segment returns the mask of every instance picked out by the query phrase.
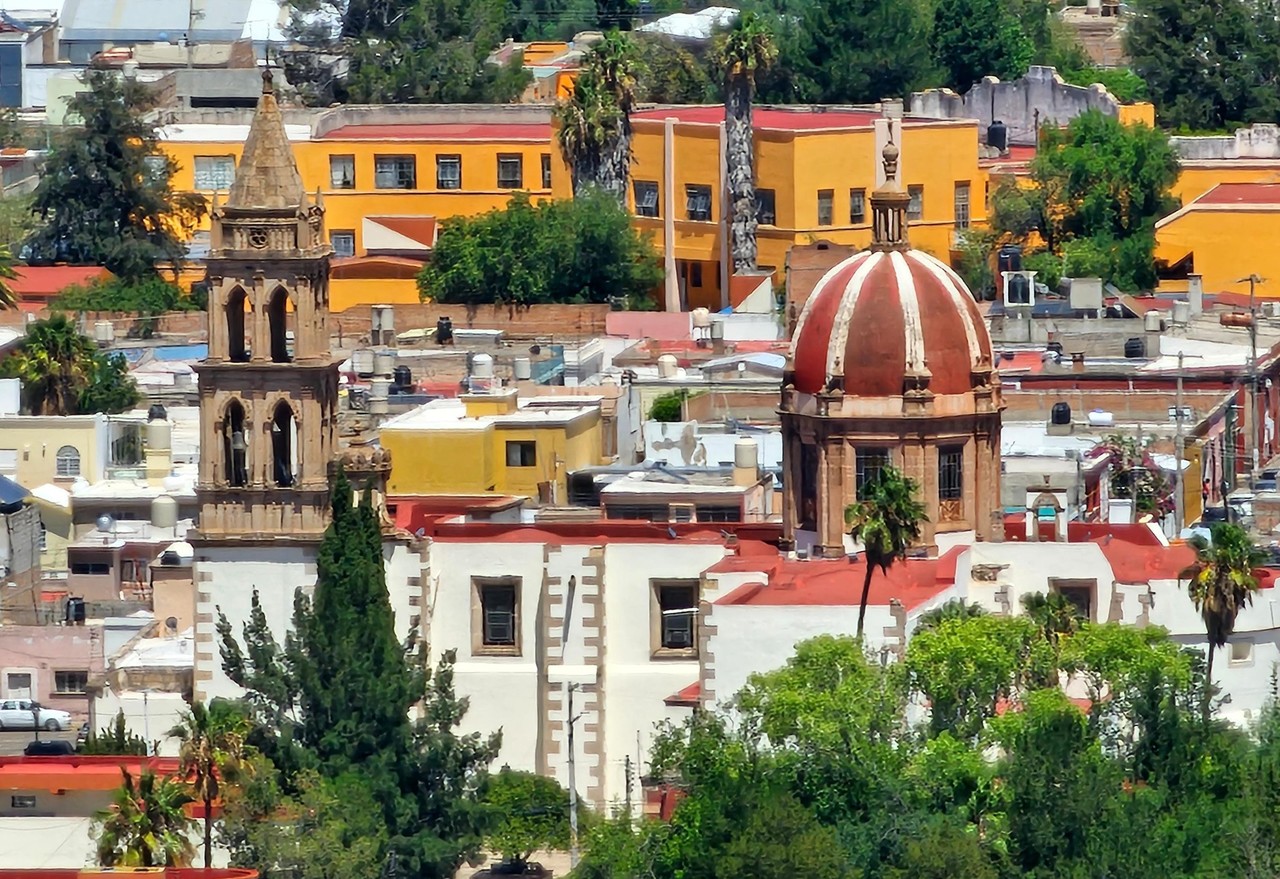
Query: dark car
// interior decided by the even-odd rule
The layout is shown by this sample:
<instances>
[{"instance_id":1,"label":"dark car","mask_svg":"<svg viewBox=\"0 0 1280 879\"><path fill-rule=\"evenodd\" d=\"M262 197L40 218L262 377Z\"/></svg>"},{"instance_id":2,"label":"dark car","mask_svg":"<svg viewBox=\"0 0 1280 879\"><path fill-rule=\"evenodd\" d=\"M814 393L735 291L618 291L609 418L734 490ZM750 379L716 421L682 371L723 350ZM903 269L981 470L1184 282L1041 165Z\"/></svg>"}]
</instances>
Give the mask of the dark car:
<instances>
[{"instance_id":1,"label":"dark car","mask_svg":"<svg viewBox=\"0 0 1280 879\"><path fill-rule=\"evenodd\" d=\"M23 752L25 756L34 757L68 756L75 754L75 747L73 743L63 740L36 740L28 743Z\"/></svg>"},{"instance_id":2,"label":"dark car","mask_svg":"<svg viewBox=\"0 0 1280 879\"><path fill-rule=\"evenodd\" d=\"M80 726L77 736L76 742L77 746L82 746L86 743L90 736L91 730L89 722L87 721Z\"/></svg>"}]
</instances>

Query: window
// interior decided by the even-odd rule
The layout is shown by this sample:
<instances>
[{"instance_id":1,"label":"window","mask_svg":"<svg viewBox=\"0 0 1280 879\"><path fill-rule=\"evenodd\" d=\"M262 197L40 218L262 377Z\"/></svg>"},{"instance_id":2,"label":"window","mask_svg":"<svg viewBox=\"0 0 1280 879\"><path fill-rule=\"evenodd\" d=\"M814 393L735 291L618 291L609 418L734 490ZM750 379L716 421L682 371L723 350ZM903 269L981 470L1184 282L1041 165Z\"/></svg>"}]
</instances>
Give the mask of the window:
<instances>
[{"instance_id":1,"label":"window","mask_svg":"<svg viewBox=\"0 0 1280 879\"><path fill-rule=\"evenodd\" d=\"M107 562L77 561L70 563L70 572L74 575L82 575L103 576L111 574L111 564Z\"/></svg>"},{"instance_id":2,"label":"window","mask_svg":"<svg viewBox=\"0 0 1280 879\"><path fill-rule=\"evenodd\" d=\"M167 179L168 171L168 161L166 156L160 155L149 155L144 157L144 165L148 180L153 183L162 182Z\"/></svg>"},{"instance_id":3,"label":"window","mask_svg":"<svg viewBox=\"0 0 1280 879\"><path fill-rule=\"evenodd\" d=\"M13 795L11 798L11 808L16 809L32 809L36 808L36 797L33 795Z\"/></svg>"},{"instance_id":4,"label":"window","mask_svg":"<svg viewBox=\"0 0 1280 879\"><path fill-rule=\"evenodd\" d=\"M472 654L479 655L519 656L520 650L519 611L521 582L518 578L473 578L472 631Z\"/></svg>"},{"instance_id":5,"label":"window","mask_svg":"<svg viewBox=\"0 0 1280 879\"><path fill-rule=\"evenodd\" d=\"M636 180L633 184L633 188L635 203L635 212L637 216L656 218L660 216L659 205L659 191L657 182Z\"/></svg>"},{"instance_id":6,"label":"window","mask_svg":"<svg viewBox=\"0 0 1280 879\"><path fill-rule=\"evenodd\" d=\"M46 526L41 522L39 526L40 528L38 550L43 553L47 551L47 536L48 534Z\"/></svg>"},{"instance_id":7,"label":"window","mask_svg":"<svg viewBox=\"0 0 1280 879\"><path fill-rule=\"evenodd\" d=\"M340 257L351 257L355 255L355 235L353 230L335 230L330 233L330 242L334 251L334 255Z\"/></svg>"},{"instance_id":8,"label":"window","mask_svg":"<svg viewBox=\"0 0 1280 879\"><path fill-rule=\"evenodd\" d=\"M543 153L540 158L541 160L541 177L543 190L552 188L552 170L551 155Z\"/></svg>"},{"instance_id":9,"label":"window","mask_svg":"<svg viewBox=\"0 0 1280 879\"><path fill-rule=\"evenodd\" d=\"M194 167L195 189L200 190L226 190L230 188L234 180L235 172L235 160L233 156L196 156L194 160Z\"/></svg>"},{"instance_id":10,"label":"window","mask_svg":"<svg viewBox=\"0 0 1280 879\"><path fill-rule=\"evenodd\" d=\"M653 595L653 612L656 617L651 626L651 640L652 654L655 658L664 657L690 658L697 655L697 629L699 586L697 581L656 581L652 583Z\"/></svg>"},{"instance_id":11,"label":"window","mask_svg":"<svg viewBox=\"0 0 1280 879\"><path fill-rule=\"evenodd\" d=\"M817 194L817 211L818 217L817 221L819 226L827 226L832 225L833 219L833 190L819 190Z\"/></svg>"},{"instance_id":12,"label":"window","mask_svg":"<svg viewBox=\"0 0 1280 879\"><path fill-rule=\"evenodd\" d=\"M30 699L33 695L32 685L33 677L31 672L8 672L6 676L6 695L11 698L22 699Z\"/></svg>"},{"instance_id":13,"label":"window","mask_svg":"<svg viewBox=\"0 0 1280 879\"><path fill-rule=\"evenodd\" d=\"M711 219L711 187L702 185L686 185L686 205L687 219L694 221L706 221Z\"/></svg>"},{"instance_id":14,"label":"window","mask_svg":"<svg viewBox=\"0 0 1280 879\"><path fill-rule=\"evenodd\" d=\"M88 671L55 671L55 692L59 694L83 694L87 692L88 676Z\"/></svg>"},{"instance_id":15,"label":"window","mask_svg":"<svg viewBox=\"0 0 1280 879\"><path fill-rule=\"evenodd\" d=\"M1063 579L1050 577L1049 582L1051 590L1063 596L1073 605L1079 618L1088 621L1092 621L1092 611L1093 597L1097 588L1097 580L1071 579Z\"/></svg>"},{"instance_id":16,"label":"window","mask_svg":"<svg viewBox=\"0 0 1280 879\"><path fill-rule=\"evenodd\" d=\"M349 190L355 188L355 160L353 155L335 155L330 157L330 185L333 190Z\"/></svg>"},{"instance_id":17,"label":"window","mask_svg":"<svg viewBox=\"0 0 1280 879\"><path fill-rule=\"evenodd\" d=\"M536 467L536 443L532 441L507 441L506 446L506 464L510 467Z\"/></svg>"},{"instance_id":18,"label":"window","mask_svg":"<svg viewBox=\"0 0 1280 879\"><path fill-rule=\"evenodd\" d=\"M393 189L410 190L416 188L416 158L412 156L375 156L375 188L380 189Z\"/></svg>"},{"instance_id":19,"label":"window","mask_svg":"<svg viewBox=\"0 0 1280 879\"><path fill-rule=\"evenodd\" d=\"M889 450L886 448L869 447L855 449L856 483L856 490L859 496L867 484L877 479L881 471L890 464Z\"/></svg>"},{"instance_id":20,"label":"window","mask_svg":"<svg viewBox=\"0 0 1280 879\"><path fill-rule=\"evenodd\" d=\"M756 218L758 224L771 226L776 225L776 195L774 189L757 189L756 194Z\"/></svg>"},{"instance_id":21,"label":"window","mask_svg":"<svg viewBox=\"0 0 1280 879\"><path fill-rule=\"evenodd\" d=\"M0 449L0 473L12 476L16 474L19 462L19 453L17 449Z\"/></svg>"},{"instance_id":22,"label":"window","mask_svg":"<svg viewBox=\"0 0 1280 879\"><path fill-rule=\"evenodd\" d=\"M690 286L700 289L703 285L703 278L702 265L699 261L690 264Z\"/></svg>"},{"instance_id":23,"label":"window","mask_svg":"<svg viewBox=\"0 0 1280 879\"><path fill-rule=\"evenodd\" d=\"M923 186L918 185L908 186L909 201L907 211L907 219L910 221L920 221L923 217Z\"/></svg>"},{"instance_id":24,"label":"window","mask_svg":"<svg viewBox=\"0 0 1280 879\"><path fill-rule=\"evenodd\" d=\"M462 188L462 160L460 155L441 155L436 157L437 175L437 188L449 190Z\"/></svg>"},{"instance_id":25,"label":"window","mask_svg":"<svg viewBox=\"0 0 1280 879\"><path fill-rule=\"evenodd\" d=\"M860 225L866 223L866 193L865 189L850 189L850 225Z\"/></svg>"},{"instance_id":26,"label":"window","mask_svg":"<svg viewBox=\"0 0 1280 879\"><path fill-rule=\"evenodd\" d=\"M499 154L498 159L498 189L519 189L523 187L523 156L516 154Z\"/></svg>"},{"instance_id":27,"label":"window","mask_svg":"<svg viewBox=\"0 0 1280 879\"><path fill-rule=\"evenodd\" d=\"M1233 665L1246 664L1252 661L1253 657L1253 643L1249 641L1230 641L1230 663Z\"/></svg>"},{"instance_id":28,"label":"window","mask_svg":"<svg viewBox=\"0 0 1280 879\"><path fill-rule=\"evenodd\" d=\"M955 521L961 519L963 514L963 460L964 450L963 446L944 446L939 449L938 466L938 478L939 518L945 521Z\"/></svg>"},{"instance_id":29,"label":"window","mask_svg":"<svg viewBox=\"0 0 1280 879\"><path fill-rule=\"evenodd\" d=\"M80 454L76 448L70 445L59 448L56 454L55 467L55 475L60 478L73 478L81 476Z\"/></svg>"},{"instance_id":30,"label":"window","mask_svg":"<svg viewBox=\"0 0 1280 879\"><path fill-rule=\"evenodd\" d=\"M967 229L970 225L970 183L966 182L956 182L955 187L954 203L955 229Z\"/></svg>"}]
</instances>

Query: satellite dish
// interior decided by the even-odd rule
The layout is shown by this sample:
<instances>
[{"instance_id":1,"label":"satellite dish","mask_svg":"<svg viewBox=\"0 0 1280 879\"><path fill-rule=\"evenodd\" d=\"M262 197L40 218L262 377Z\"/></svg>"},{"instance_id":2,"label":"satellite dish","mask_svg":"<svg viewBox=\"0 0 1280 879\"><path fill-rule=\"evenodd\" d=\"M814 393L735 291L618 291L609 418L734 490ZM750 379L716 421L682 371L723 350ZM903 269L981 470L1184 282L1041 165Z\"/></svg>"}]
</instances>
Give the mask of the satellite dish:
<instances>
[{"instance_id":1,"label":"satellite dish","mask_svg":"<svg viewBox=\"0 0 1280 879\"><path fill-rule=\"evenodd\" d=\"M177 618L173 616L169 616L165 621L166 629L170 632L177 632L178 622Z\"/></svg>"},{"instance_id":2,"label":"satellite dish","mask_svg":"<svg viewBox=\"0 0 1280 879\"><path fill-rule=\"evenodd\" d=\"M109 514L104 513L97 518L95 523L98 530L102 532L110 532L114 529L116 522L114 518Z\"/></svg>"}]
</instances>

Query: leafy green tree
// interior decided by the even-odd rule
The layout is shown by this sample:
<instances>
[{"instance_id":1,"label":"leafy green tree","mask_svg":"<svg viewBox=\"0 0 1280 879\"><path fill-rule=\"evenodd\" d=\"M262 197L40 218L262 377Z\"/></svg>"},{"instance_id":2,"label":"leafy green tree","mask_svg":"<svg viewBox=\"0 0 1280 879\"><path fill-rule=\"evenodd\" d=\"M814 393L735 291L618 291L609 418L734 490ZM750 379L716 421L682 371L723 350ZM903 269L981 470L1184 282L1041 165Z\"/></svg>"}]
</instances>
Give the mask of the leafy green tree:
<instances>
[{"instance_id":1,"label":"leafy green tree","mask_svg":"<svg viewBox=\"0 0 1280 879\"><path fill-rule=\"evenodd\" d=\"M195 799L202 804L204 812L203 825L204 866L206 870L212 869L213 804L221 796L224 785L234 784L240 775L250 764L246 762L246 739L249 729L247 718L227 708L225 704L216 704L206 707L203 702L195 701L179 724L170 730L169 737L180 740L180 770Z\"/></svg>"},{"instance_id":2,"label":"leafy green tree","mask_svg":"<svg viewBox=\"0 0 1280 879\"><path fill-rule=\"evenodd\" d=\"M680 390L666 393L655 397L649 411L648 418L653 421L668 423L678 422L682 420L684 415L684 403L688 397L687 391Z\"/></svg>"},{"instance_id":3,"label":"leafy green tree","mask_svg":"<svg viewBox=\"0 0 1280 879\"><path fill-rule=\"evenodd\" d=\"M765 797L752 811L749 818L730 839L717 859L716 875L731 876L750 876L756 879L792 879L798 875L817 879L845 879L851 872L848 865L830 855L838 849L838 837L833 828L823 825L791 796L784 794Z\"/></svg>"},{"instance_id":4,"label":"leafy green tree","mask_svg":"<svg viewBox=\"0 0 1280 879\"><path fill-rule=\"evenodd\" d=\"M554 779L532 773L515 771L505 767L488 781L484 801L491 809L496 823L487 837L488 847L501 854L505 863L523 874L529 857L537 850L566 850L570 845L569 794Z\"/></svg>"},{"instance_id":5,"label":"leafy green tree","mask_svg":"<svg viewBox=\"0 0 1280 879\"><path fill-rule=\"evenodd\" d=\"M1102 84L1117 100L1127 104L1148 100L1148 89L1145 81L1131 69L1123 67L1113 68L1102 68L1085 66L1078 68L1063 68L1058 71L1063 79L1070 84L1086 87L1096 83Z\"/></svg>"},{"instance_id":6,"label":"leafy green tree","mask_svg":"<svg viewBox=\"0 0 1280 879\"><path fill-rule=\"evenodd\" d=\"M933 629L945 621L955 619L964 619L986 615L986 610L976 603L966 603L963 599L953 598L944 603L921 614L917 622L916 633L929 629Z\"/></svg>"},{"instance_id":7,"label":"leafy green tree","mask_svg":"<svg viewBox=\"0 0 1280 879\"><path fill-rule=\"evenodd\" d=\"M979 836L969 831L963 823L952 820L941 820L928 825L922 834L906 843L902 866L889 868L885 874L888 879L952 879L962 876L972 879L996 879L999 875L996 865L988 852L984 850Z\"/></svg>"},{"instance_id":8,"label":"leafy green tree","mask_svg":"<svg viewBox=\"0 0 1280 879\"><path fill-rule=\"evenodd\" d=\"M25 194L10 194L0 195L0 246L7 248L11 253L19 254L24 244L36 229L38 225L37 219L31 210L35 199L31 193Z\"/></svg>"},{"instance_id":9,"label":"leafy green tree","mask_svg":"<svg viewBox=\"0 0 1280 879\"><path fill-rule=\"evenodd\" d=\"M539 303L607 302L620 298L634 303L648 301L661 279L661 265L650 239L632 227L630 215L604 192L585 191L573 199L532 204L526 195L516 195L506 208L469 218L454 218L444 222L431 259L417 279L422 298L473 306L492 303L523 306Z\"/></svg>"},{"instance_id":10,"label":"leafy green tree","mask_svg":"<svg viewBox=\"0 0 1280 879\"><path fill-rule=\"evenodd\" d=\"M772 32L766 21L755 12L748 11L740 14L734 26L716 42L715 52L724 76L725 128L725 156L730 204L731 253L734 272L749 272L757 269L757 210L755 188L754 136L752 115L757 73L770 67L776 59L777 51Z\"/></svg>"},{"instance_id":11,"label":"leafy green tree","mask_svg":"<svg viewBox=\"0 0 1280 879\"><path fill-rule=\"evenodd\" d=\"M1208 644L1205 678L1207 682L1204 697L1204 718L1208 719L1212 692L1213 666L1216 650L1225 645L1235 628L1236 619L1241 611L1250 605L1259 585L1253 571L1262 565L1267 556L1254 544L1246 529L1231 523L1217 523L1211 529L1209 542L1197 534L1189 542L1196 552L1196 560L1181 576L1188 579L1188 594L1205 625Z\"/></svg>"},{"instance_id":12,"label":"leafy green tree","mask_svg":"<svg viewBox=\"0 0 1280 879\"><path fill-rule=\"evenodd\" d=\"M993 75L1005 81L1021 78L1026 72L1035 52L1035 46L1023 29L1022 23L1010 13L1004 0L938 0L934 10L931 44L936 61L947 74L947 84L963 93L984 76Z\"/></svg>"},{"instance_id":13,"label":"leafy green tree","mask_svg":"<svg viewBox=\"0 0 1280 879\"><path fill-rule=\"evenodd\" d=\"M159 149L154 124L144 116L154 105L154 95L142 84L103 70L90 69L83 75L87 90L76 94L67 108L82 123L72 128L53 146L35 193L32 209L42 222L28 241L30 263L63 262L103 266L122 279L137 281L153 276L157 260L180 266L186 255L185 239L206 213L206 203L199 194L174 192L170 183L178 164Z\"/></svg>"},{"instance_id":14,"label":"leafy green tree","mask_svg":"<svg viewBox=\"0 0 1280 879\"><path fill-rule=\"evenodd\" d=\"M65 315L55 314L49 318L29 324L25 338L0 368L6 376L20 378L23 384L24 406L34 415L64 415L100 412L115 413L132 408L140 398L136 385L128 374L127 365L120 355L100 352L90 339L81 334Z\"/></svg>"},{"instance_id":15,"label":"leafy green tree","mask_svg":"<svg viewBox=\"0 0 1280 879\"><path fill-rule=\"evenodd\" d=\"M634 33L631 37L636 54L637 70L636 98L639 103L673 104L693 104L712 103L717 97L717 80L713 66L708 60L695 54L676 41L661 35Z\"/></svg>"},{"instance_id":16,"label":"leafy green tree","mask_svg":"<svg viewBox=\"0 0 1280 879\"><path fill-rule=\"evenodd\" d=\"M486 818L477 792L498 749L501 737L457 734L468 705L453 692L453 653L445 654L431 674L424 673L415 645L397 643L385 578L381 528L368 491L357 506L346 476L338 475L331 495L332 520L319 548L316 589L310 601L301 591L295 596L293 627L282 648L275 640L255 596L253 609L243 628L244 646L236 640L230 622L220 612L218 623L224 672L244 690L265 738L264 749L281 768L280 788L287 793L299 793L307 767L313 767L327 784L357 777L376 804L381 830L378 863L392 853L405 871L430 879L451 878L463 861L479 853ZM421 719L415 724L408 715L416 705Z\"/></svg>"},{"instance_id":17,"label":"leafy green tree","mask_svg":"<svg viewBox=\"0 0 1280 879\"><path fill-rule=\"evenodd\" d=\"M76 313L99 311L129 313L152 316L175 312L200 310L198 304L177 285L156 276L151 276L135 282L114 278L98 282L88 286L71 286L58 295L55 304L58 309Z\"/></svg>"},{"instance_id":18,"label":"leafy green tree","mask_svg":"<svg viewBox=\"0 0 1280 879\"><path fill-rule=\"evenodd\" d=\"M94 826L97 842L97 862L102 867L189 867L195 853L189 835L195 822L186 815L183 808L191 801L182 784L175 780L159 777L146 769L135 779L127 769L122 769L123 783L116 791L110 806L94 815Z\"/></svg>"},{"instance_id":19,"label":"leafy green tree","mask_svg":"<svg viewBox=\"0 0 1280 879\"><path fill-rule=\"evenodd\" d=\"M79 753L90 756L128 755L145 756L150 752L147 742L142 737L131 734L128 730L127 722L123 710L120 709L110 725L104 727L96 733L91 732L85 742L79 749Z\"/></svg>"},{"instance_id":20,"label":"leafy green tree","mask_svg":"<svg viewBox=\"0 0 1280 879\"><path fill-rule=\"evenodd\" d=\"M879 568L884 575L895 562L905 559L907 551L920 537L922 523L927 519L924 507L917 498L918 488L915 482L892 467L885 467L861 488L859 499L845 509L845 520L854 542L862 544L866 567L860 601L856 636L862 639L870 585L875 569Z\"/></svg>"},{"instance_id":21,"label":"leafy green tree","mask_svg":"<svg viewBox=\"0 0 1280 879\"><path fill-rule=\"evenodd\" d=\"M640 69L637 53L630 38L615 30L607 34L587 55L575 80L571 96L558 104L554 114L557 124L557 141L563 157L570 167L575 198L582 195L589 186L611 195L620 206L625 206L631 159L631 129L630 116L636 102L637 78Z\"/></svg>"}]
</instances>

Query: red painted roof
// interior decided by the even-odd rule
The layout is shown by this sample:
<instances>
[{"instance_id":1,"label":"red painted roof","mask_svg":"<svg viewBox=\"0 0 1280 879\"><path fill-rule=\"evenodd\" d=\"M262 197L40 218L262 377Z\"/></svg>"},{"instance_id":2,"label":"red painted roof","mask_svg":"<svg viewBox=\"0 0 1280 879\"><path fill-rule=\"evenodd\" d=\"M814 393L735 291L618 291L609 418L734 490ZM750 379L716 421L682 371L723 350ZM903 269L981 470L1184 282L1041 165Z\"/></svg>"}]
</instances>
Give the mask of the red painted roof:
<instances>
[{"instance_id":1,"label":"red painted roof","mask_svg":"<svg viewBox=\"0 0 1280 879\"><path fill-rule=\"evenodd\" d=\"M716 600L717 605L785 606L857 606L860 598L860 588L865 572L865 563L862 558L798 560L779 557L763 568L768 582L749 583ZM940 578L941 560L936 559L910 559L892 566L887 575L877 571L872 577L869 598L869 606L883 606L896 599L909 609L924 603L952 584ZM954 582L955 562L950 560L950 577Z\"/></svg>"},{"instance_id":2,"label":"red painted roof","mask_svg":"<svg viewBox=\"0 0 1280 879\"><path fill-rule=\"evenodd\" d=\"M696 681L664 699L664 703L669 706L676 707L695 707L698 705L701 693L701 687L700 682Z\"/></svg>"},{"instance_id":3,"label":"red painted roof","mask_svg":"<svg viewBox=\"0 0 1280 879\"><path fill-rule=\"evenodd\" d=\"M192 867L134 868L97 868L87 867L81 870L61 868L0 869L0 879L89 879L108 876L117 877L134 875L148 879L256 879L259 874L257 870L236 868L214 868L208 869Z\"/></svg>"},{"instance_id":4,"label":"red painted roof","mask_svg":"<svg viewBox=\"0 0 1280 879\"><path fill-rule=\"evenodd\" d=\"M158 774L172 775L178 772L178 760L170 758L155 758L108 756L74 756L70 757L0 757L0 789L13 791L42 790L111 791L121 786L123 767L136 777L141 772L144 765Z\"/></svg>"},{"instance_id":5,"label":"red painted roof","mask_svg":"<svg viewBox=\"0 0 1280 879\"><path fill-rule=\"evenodd\" d=\"M77 266L55 265L51 266L15 266L16 277L7 283L18 297L43 298L51 298L72 286L87 286L98 280L105 280L111 277L111 273L105 268L96 266Z\"/></svg>"},{"instance_id":6,"label":"red painted roof","mask_svg":"<svg viewBox=\"0 0 1280 879\"><path fill-rule=\"evenodd\" d=\"M1166 546L1142 546L1120 539L1103 537L1093 541L1099 544L1112 569L1116 582L1123 584L1148 583L1152 580L1176 580L1183 571L1195 561L1195 551L1185 544Z\"/></svg>"},{"instance_id":7,"label":"red painted roof","mask_svg":"<svg viewBox=\"0 0 1280 879\"><path fill-rule=\"evenodd\" d=\"M872 126L882 115L873 111L843 110L818 111L809 109L791 110L773 107L758 107L753 110L753 126L758 130L798 131L859 127L864 128ZM640 111L632 114L632 120L646 120L661 121L672 117L681 123L717 125L725 120L725 111L723 105L660 108Z\"/></svg>"},{"instance_id":8,"label":"red painted roof","mask_svg":"<svg viewBox=\"0 0 1280 879\"><path fill-rule=\"evenodd\" d=\"M421 124L347 125L329 132L323 136L323 140L388 140L459 141L522 141L533 140L550 144L551 123L525 124L501 123L434 123Z\"/></svg>"},{"instance_id":9,"label":"red painted roof","mask_svg":"<svg viewBox=\"0 0 1280 879\"><path fill-rule=\"evenodd\" d=\"M992 348L986 325L963 281L944 263L921 251L904 252L863 251L833 268L815 287L800 316L792 346L796 389L805 393L818 393L835 377L842 378L845 396L890 397L902 395L906 374L926 367L931 375L929 390L935 394L960 394L972 390L972 367L992 363Z\"/></svg>"},{"instance_id":10,"label":"red painted roof","mask_svg":"<svg viewBox=\"0 0 1280 879\"><path fill-rule=\"evenodd\" d=\"M1280 205L1280 183L1222 183L1195 199L1194 203L1202 205L1239 205L1272 206Z\"/></svg>"},{"instance_id":11,"label":"red painted roof","mask_svg":"<svg viewBox=\"0 0 1280 879\"><path fill-rule=\"evenodd\" d=\"M1043 371L1044 362L1043 351L1014 351L1007 357L1002 355L997 364L998 368L1002 371L1014 371L1032 373L1039 373Z\"/></svg>"}]
</instances>

